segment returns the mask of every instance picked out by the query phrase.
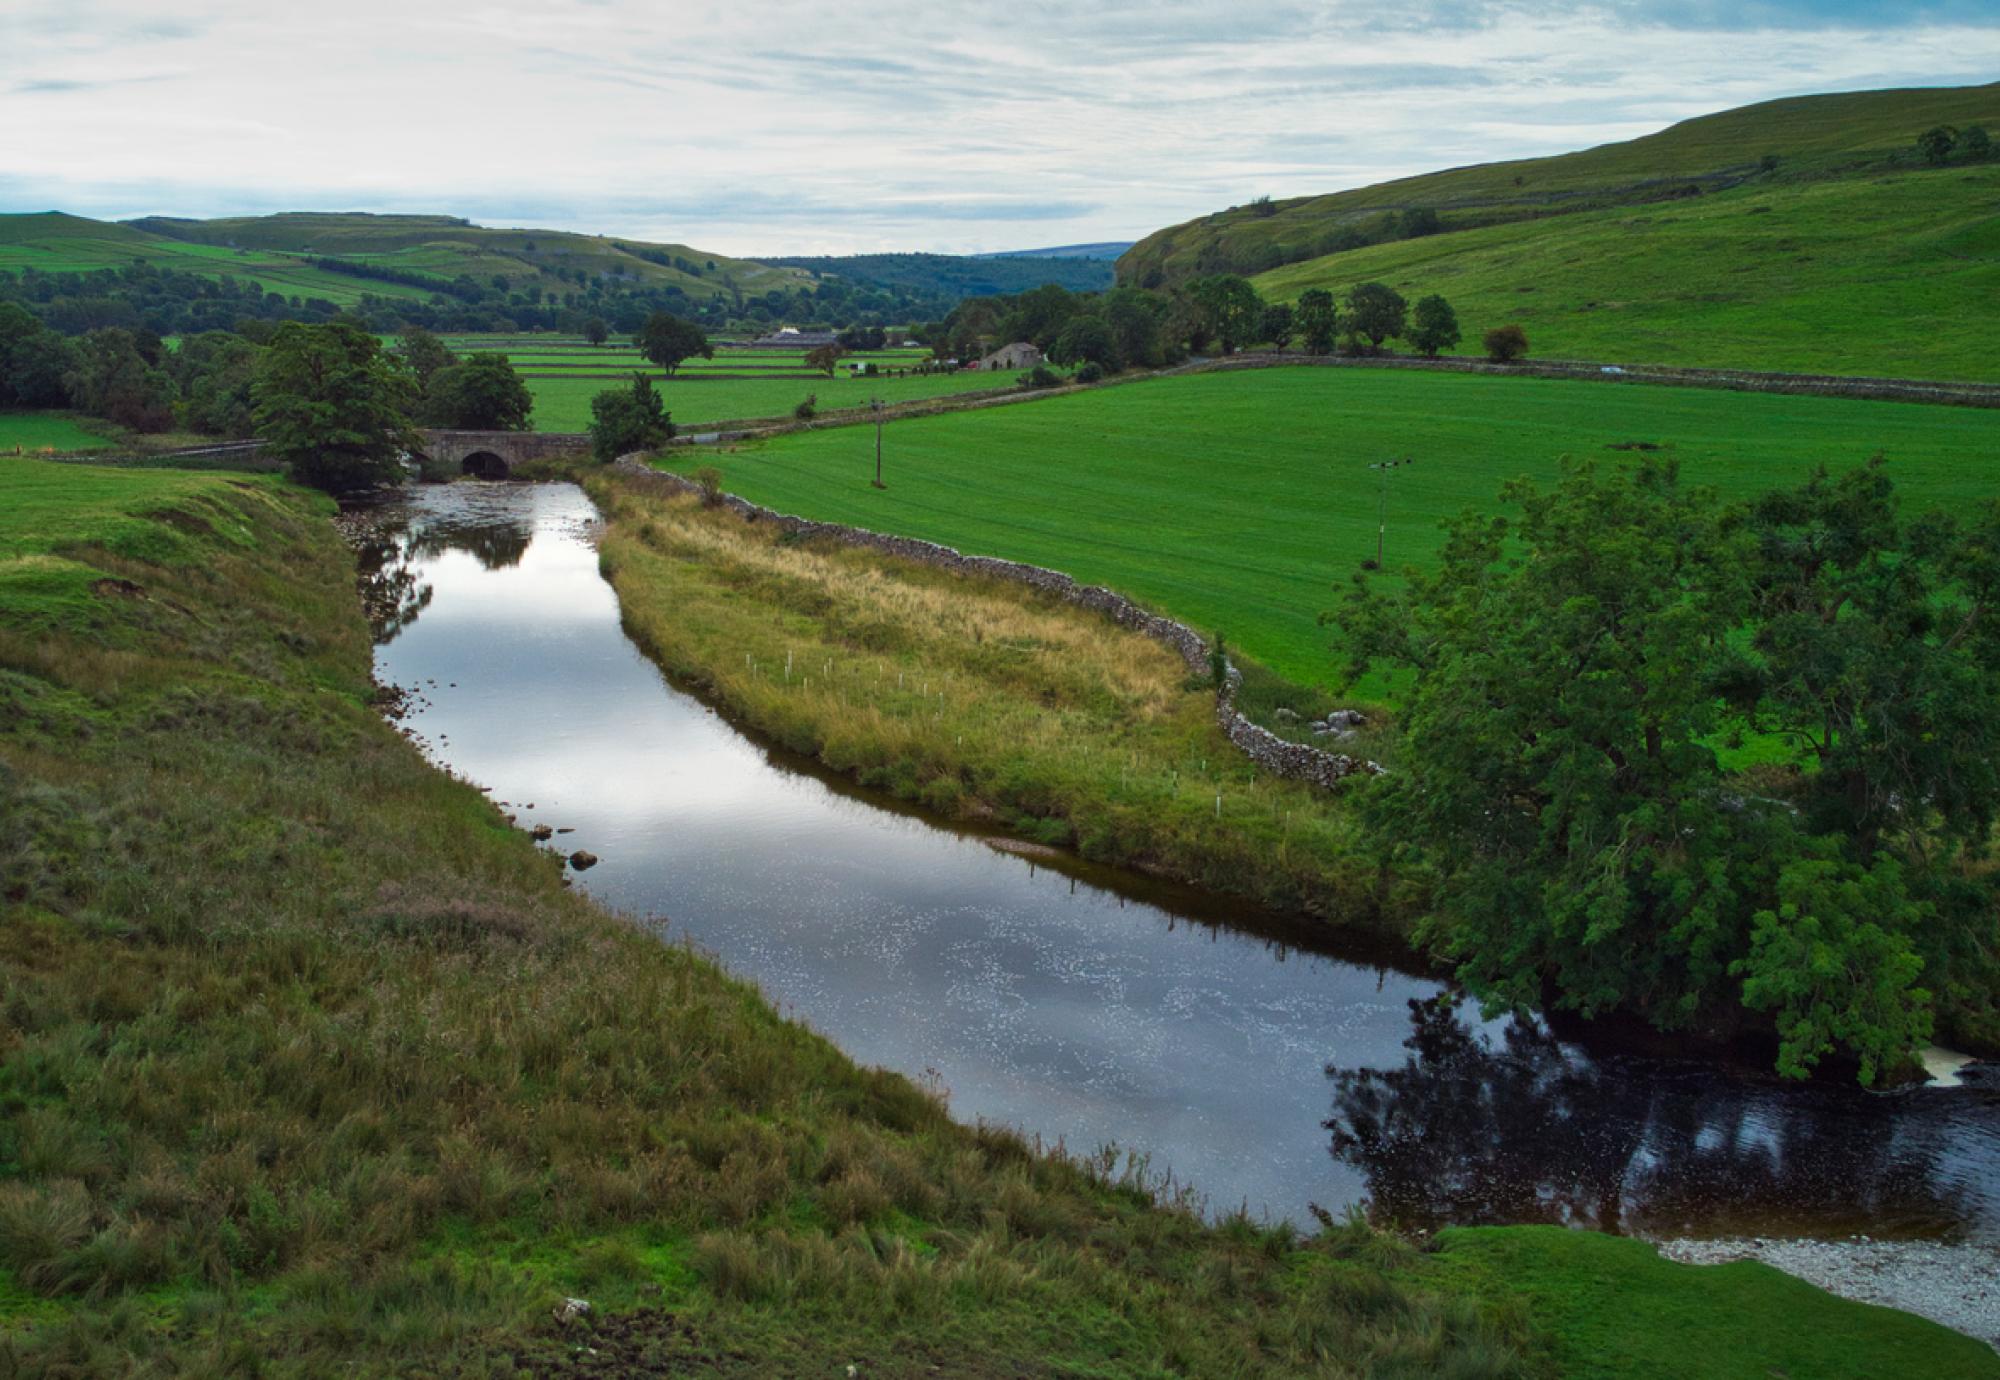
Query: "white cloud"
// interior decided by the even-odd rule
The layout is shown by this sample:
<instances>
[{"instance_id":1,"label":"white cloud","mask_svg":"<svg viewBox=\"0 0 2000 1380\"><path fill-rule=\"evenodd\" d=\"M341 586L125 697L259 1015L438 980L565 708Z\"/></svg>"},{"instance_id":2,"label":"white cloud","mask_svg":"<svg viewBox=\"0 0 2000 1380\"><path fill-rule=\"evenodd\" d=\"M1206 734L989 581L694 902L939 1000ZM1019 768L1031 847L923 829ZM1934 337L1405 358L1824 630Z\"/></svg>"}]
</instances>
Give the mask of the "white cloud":
<instances>
[{"instance_id":1,"label":"white cloud","mask_svg":"<svg viewBox=\"0 0 2000 1380\"><path fill-rule=\"evenodd\" d=\"M1957 0L1900 11L1885 4L1579 4L1557 7L1451 0L1381 12L1357 4L991 3L853 7L821 3L664 4L630 0L354 0L337 7L189 0L162 22L149 0L3 0L0 208L206 215L294 208L452 211L482 220L657 237L738 253L906 248L963 251L1132 236L1251 196L1313 193L1457 163L1549 153L1630 136L1700 112L1793 92L1988 80L2000 56L2000 27Z\"/></svg>"}]
</instances>

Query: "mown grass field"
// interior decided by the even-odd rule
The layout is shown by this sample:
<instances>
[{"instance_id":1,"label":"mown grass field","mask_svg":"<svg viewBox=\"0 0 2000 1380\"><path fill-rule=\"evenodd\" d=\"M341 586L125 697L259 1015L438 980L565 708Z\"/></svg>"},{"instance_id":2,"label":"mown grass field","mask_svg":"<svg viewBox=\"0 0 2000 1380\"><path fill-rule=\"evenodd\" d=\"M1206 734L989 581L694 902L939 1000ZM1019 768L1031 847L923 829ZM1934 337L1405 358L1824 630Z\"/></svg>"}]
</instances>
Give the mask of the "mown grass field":
<instances>
[{"instance_id":1,"label":"mown grass field","mask_svg":"<svg viewBox=\"0 0 2000 1380\"><path fill-rule=\"evenodd\" d=\"M936 374L925 376L853 378L838 370L834 377L794 378L701 379L699 375L658 380L656 384L678 429L698 432L704 424L737 419L788 418L807 394L815 395L820 411L866 407L872 398L901 402L1012 386L1018 374L1014 371ZM629 373L613 379L529 377L525 380L536 401L530 424L538 431L581 432L590 422L590 400L599 392L619 386Z\"/></svg>"},{"instance_id":2,"label":"mown grass field","mask_svg":"<svg viewBox=\"0 0 2000 1380\"><path fill-rule=\"evenodd\" d=\"M1607 1328L1630 1374L1674 1375L1694 1356L1715 1376L1995 1376L2000 1362L1985 1346L1910 1317L1846 1304L1768 1272L1632 1264L1644 1246L1576 1233L1449 1233L1425 1249L1349 1226L1311 1238L1234 1219L1210 1227L1083 1166L1038 1155L1009 1133L956 1126L938 1103L897 1076L861 1069L696 955L592 909L474 787L435 771L374 712L367 629L326 503L269 480L0 461L0 561L85 571L91 600L46 616L0 579L0 1269L0 1373L46 1376L611 1373L1152 1376L1178 1374L1501 1377L1600 1374ZM593 1302L591 1321L564 1330L550 1314L569 1295ZM1717 1278L1732 1296L1710 1325Z\"/></svg>"},{"instance_id":3,"label":"mown grass field","mask_svg":"<svg viewBox=\"0 0 2000 1380\"><path fill-rule=\"evenodd\" d=\"M0 411L0 452L33 454L42 451L71 452L96 448L107 444L107 437L86 428L85 420L67 414L42 411L12 412Z\"/></svg>"},{"instance_id":4,"label":"mown grass field","mask_svg":"<svg viewBox=\"0 0 2000 1380\"><path fill-rule=\"evenodd\" d=\"M1524 474L1552 477L1562 455L1623 460L1607 446L1656 444L1691 477L1739 497L1799 481L1819 462L1840 469L1884 452L1908 505L1960 505L2000 495L2000 415L1990 411L1585 382L1296 367L1158 379L1023 404L891 423L885 432L885 490L873 490L873 428L832 428L721 451L675 452L667 462L682 469L715 464L728 490L784 511L925 537L972 551L1044 564L1136 596L1235 645L1300 685L1324 684L1334 665L1315 616L1336 601L1362 559L1375 555L1380 459L1413 457L1389 477L1387 565L1428 562L1439 543L1438 521L1466 506L1490 507L1505 479Z\"/></svg>"},{"instance_id":5,"label":"mown grass field","mask_svg":"<svg viewBox=\"0 0 2000 1380\"><path fill-rule=\"evenodd\" d=\"M1438 292L1453 303L1465 333L1462 351L1476 354L1483 331L1512 321L1526 328L1533 354L1540 357L1989 382L2000 380L2000 364L1984 314L1969 305L2000 299L2000 163L1861 179L1757 185L1669 203L1572 214L1373 246L1288 265L1252 280L1269 300L1294 301L1306 288L1323 287L1341 296L1357 282L1384 281L1411 299Z\"/></svg>"}]
</instances>

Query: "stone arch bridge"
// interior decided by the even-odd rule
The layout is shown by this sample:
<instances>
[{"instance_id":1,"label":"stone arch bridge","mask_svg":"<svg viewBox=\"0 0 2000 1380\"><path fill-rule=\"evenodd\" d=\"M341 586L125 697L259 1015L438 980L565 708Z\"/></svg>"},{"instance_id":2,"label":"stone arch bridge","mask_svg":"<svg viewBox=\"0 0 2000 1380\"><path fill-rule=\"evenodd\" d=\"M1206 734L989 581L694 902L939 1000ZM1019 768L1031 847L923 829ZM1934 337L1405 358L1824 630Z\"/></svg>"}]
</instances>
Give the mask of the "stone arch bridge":
<instances>
[{"instance_id":1,"label":"stone arch bridge","mask_svg":"<svg viewBox=\"0 0 2000 1380\"><path fill-rule=\"evenodd\" d=\"M483 478L507 478L517 466L525 462L589 452L591 441L587 434L419 429L423 447L416 459L428 458L458 472Z\"/></svg>"}]
</instances>

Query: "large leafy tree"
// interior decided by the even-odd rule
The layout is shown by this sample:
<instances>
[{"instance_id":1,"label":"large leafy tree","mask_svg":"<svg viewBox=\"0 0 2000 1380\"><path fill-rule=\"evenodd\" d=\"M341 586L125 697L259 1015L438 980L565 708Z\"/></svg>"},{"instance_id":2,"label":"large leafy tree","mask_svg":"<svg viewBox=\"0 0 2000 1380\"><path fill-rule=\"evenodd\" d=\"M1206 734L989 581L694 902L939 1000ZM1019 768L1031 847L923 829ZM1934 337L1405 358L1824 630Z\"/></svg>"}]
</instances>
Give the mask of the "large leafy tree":
<instances>
[{"instance_id":1,"label":"large leafy tree","mask_svg":"<svg viewBox=\"0 0 2000 1380\"><path fill-rule=\"evenodd\" d=\"M675 429L659 395L649 378L636 371L628 388L605 390L595 395L591 402L592 420L588 427L595 457L606 464L622 455L656 448L674 436Z\"/></svg>"},{"instance_id":2,"label":"large leafy tree","mask_svg":"<svg viewBox=\"0 0 2000 1380\"><path fill-rule=\"evenodd\" d=\"M232 332L211 330L184 339L173 357L173 371L182 393L182 417L188 429L216 436L249 437L255 434L254 387L265 349Z\"/></svg>"},{"instance_id":3,"label":"large leafy tree","mask_svg":"<svg viewBox=\"0 0 2000 1380\"><path fill-rule=\"evenodd\" d=\"M397 356L411 374L419 394L427 392L435 374L460 363L459 357L435 335L422 327L412 326L402 331L397 344Z\"/></svg>"},{"instance_id":4,"label":"large leafy tree","mask_svg":"<svg viewBox=\"0 0 2000 1380\"><path fill-rule=\"evenodd\" d=\"M697 324L664 311L656 311L649 316L634 336L634 344L642 355L669 375L673 375L684 361L692 357L713 358L714 350L705 333Z\"/></svg>"},{"instance_id":5,"label":"large leafy tree","mask_svg":"<svg viewBox=\"0 0 2000 1380\"><path fill-rule=\"evenodd\" d=\"M534 400L532 394L507 357L493 353L483 353L438 371L431 379L422 403L421 416L428 425L479 430L527 430Z\"/></svg>"},{"instance_id":6,"label":"large leafy tree","mask_svg":"<svg viewBox=\"0 0 2000 1380\"><path fill-rule=\"evenodd\" d=\"M1342 318L1348 337L1348 348L1355 353L1380 354L1385 339L1403 336L1406 329L1407 307L1405 299L1393 289L1379 282L1359 284L1349 291Z\"/></svg>"},{"instance_id":7,"label":"large leafy tree","mask_svg":"<svg viewBox=\"0 0 2000 1380\"><path fill-rule=\"evenodd\" d=\"M352 323L340 320L318 325L287 323L274 334L253 389L257 430L268 451L288 464L295 479L333 493L355 492L396 483L402 478L401 456L417 444L407 420L413 392L405 371L393 365L375 336Z\"/></svg>"},{"instance_id":8,"label":"large leafy tree","mask_svg":"<svg viewBox=\"0 0 2000 1380\"><path fill-rule=\"evenodd\" d=\"M1189 296L1209 334L1226 354L1255 341L1262 321L1263 303L1253 286L1244 278L1231 274L1216 274L1195 280L1189 286Z\"/></svg>"},{"instance_id":9,"label":"large leafy tree","mask_svg":"<svg viewBox=\"0 0 2000 1380\"><path fill-rule=\"evenodd\" d=\"M73 366L63 381L70 400L78 408L140 432L165 431L173 422L174 385L169 375L150 360L142 347L152 343L125 328L109 327L90 332L77 343L73 355Z\"/></svg>"},{"instance_id":10,"label":"large leafy tree","mask_svg":"<svg viewBox=\"0 0 2000 1380\"><path fill-rule=\"evenodd\" d=\"M1325 355L1332 351L1338 330L1338 312L1334 297L1328 290L1315 288L1302 293L1296 305L1294 324L1303 348L1310 354Z\"/></svg>"},{"instance_id":11,"label":"large leafy tree","mask_svg":"<svg viewBox=\"0 0 2000 1380\"><path fill-rule=\"evenodd\" d=\"M2000 526L1902 533L1870 480L1824 481L1742 512L1680 482L1674 467L1648 464L1624 471L1572 465L1554 489L1509 485L1518 521L1468 512L1450 525L1440 565L1390 594L1360 584L1336 614L1353 673L1383 663L1410 674L1402 761L1371 795L1367 812L1392 853L1431 884L1422 937L1456 962L1462 979L1496 1006L1551 1002L1589 1014L1631 1010L1663 1029L1727 1029L1745 1008L1768 1012L1780 1040L1779 1067L1797 1075L1835 1051L1856 1056L1865 1079L1929 1034L1932 981L1990 982L1993 890L1963 864L1992 822L1991 762L2000 704L1972 681L2000 684L2000 660L1979 614L2000 591ZM1795 799L1767 799L1723 771L1716 746L1747 725L1794 737L1853 703L1826 760L1809 761ZM1810 552L1843 548L1864 597ZM1913 668L1891 670L1895 646L1914 637ZM1944 737L1936 752L1914 751L1912 734ZM1949 759L1969 750L1979 761L1954 774ZM1821 637L1857 644L1835 656Z\"/></svg>"},{"instance_id":12,"label":"large leafy tree","mask_svg":"<svg viewBox=\"0 0 2000 1380\"><path fill-rule=\"evenodd\" d=\"M66 338L44 326L42 322L24 307L10 302L0 302L0 405L34 408L62 407L70 400L64 378L76 368L75 351Z\"/></svg>"},{"instance_id":13,"label":"large leafy tree","mask_svg":"<svg viewBox=\"0 0 2000 1380\"><path fill-rule=\"evenodd\" d=\"M1449 349L1460 342L1461 333L1455 310L1442 295L1432 294L1419 299L1414 308L1412 325L1409 335L1409 343L1426 357L1435 358L1440 351Z\"/></svg>"}]
</instances>

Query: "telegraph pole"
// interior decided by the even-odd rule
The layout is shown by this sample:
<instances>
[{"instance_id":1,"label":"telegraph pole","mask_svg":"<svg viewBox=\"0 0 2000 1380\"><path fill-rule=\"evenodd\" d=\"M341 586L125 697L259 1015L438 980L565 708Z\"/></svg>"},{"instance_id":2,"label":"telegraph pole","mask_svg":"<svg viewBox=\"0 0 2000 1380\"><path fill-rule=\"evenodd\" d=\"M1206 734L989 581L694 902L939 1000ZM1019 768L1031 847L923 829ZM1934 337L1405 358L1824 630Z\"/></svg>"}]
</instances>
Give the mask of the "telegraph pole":
<instances>
[{"instance_id":1,"label":"telegraph pole","mask_svg":"<svg viewBox=\"0 0 2000 1380\"><path fill-rule=\"evenodd\" d=\"M1379 472L1378 499L1378 547L1375 561L1377 568L1381 567L1384 557L1384 546L1386 527L1386 499L1388 474L1390 470L1414 464L1414 457L1406 457L1370 464L1368 468Z\"/></svg>"},{"instance_id":2,"label":"telegraph pole","mask_svg":"<svg viewBox=\"0 0 2000 1380\"><path fill-rule=\"evenodd\" d=\"M871 398L870 405L876 416L875 457L875 475L872 486L881 489L887 488L882 479L882 434L884 402L879 398Z\"/></svg>"}]
</instances>

